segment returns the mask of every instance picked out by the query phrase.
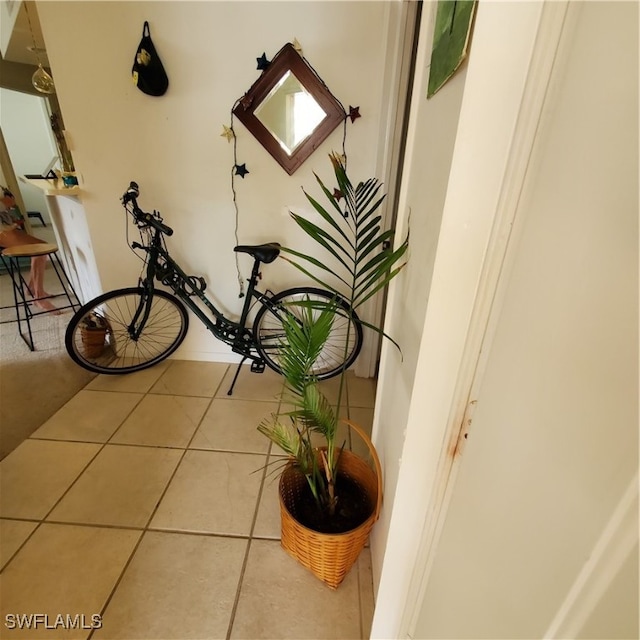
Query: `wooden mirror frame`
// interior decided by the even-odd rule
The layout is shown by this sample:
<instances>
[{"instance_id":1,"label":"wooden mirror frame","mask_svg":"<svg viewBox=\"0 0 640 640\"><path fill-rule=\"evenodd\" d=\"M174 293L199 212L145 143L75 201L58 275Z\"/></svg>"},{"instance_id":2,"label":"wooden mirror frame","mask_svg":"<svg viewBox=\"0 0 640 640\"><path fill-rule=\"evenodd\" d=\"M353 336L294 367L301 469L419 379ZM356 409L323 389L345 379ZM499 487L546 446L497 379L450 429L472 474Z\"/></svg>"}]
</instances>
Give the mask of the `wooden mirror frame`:
<instances>
[{"instance_id":1,"label":"wooden mirror frame","mask_svg":"<svg viewBox=\"0 0 640 640\"><path fill-rule=\"evenodd\" d=\"M335 98L302 56L296 51L292 44L287 43L269 64L260 77L237 103L232 112L282 167L291 176L311 154L347 116L341 103ZM276 85L289 71L294 75L327 115L307 138L297 146L291 154L287 154L273 135L256 116L255 112Z\"/></svg>"}]
</instances>

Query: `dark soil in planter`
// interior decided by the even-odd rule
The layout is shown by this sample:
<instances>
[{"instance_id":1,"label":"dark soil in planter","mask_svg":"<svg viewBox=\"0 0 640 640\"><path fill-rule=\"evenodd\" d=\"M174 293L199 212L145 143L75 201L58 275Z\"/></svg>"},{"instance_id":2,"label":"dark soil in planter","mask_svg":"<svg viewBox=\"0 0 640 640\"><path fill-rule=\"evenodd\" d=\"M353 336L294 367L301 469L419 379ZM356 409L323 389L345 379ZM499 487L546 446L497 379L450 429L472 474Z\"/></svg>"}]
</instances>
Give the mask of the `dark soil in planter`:
<instances>
[{"instance_id":1,"label":"dark soil in planter","mask_svg":"<svg viewBox=\"0 0 640 640\"><path fill-rule=\"evenodd\" d=\"M331 516L328 512L319 508L308 486L305 486L297 502L294 516L298 522L308 528L321 533L335 534L344 533L356 528L366 521L373 511L373 506L362 487L349 477L341 476L338 480L336 491L338 495L338 502L335 513Z\"/></svg>"}]
</instances>

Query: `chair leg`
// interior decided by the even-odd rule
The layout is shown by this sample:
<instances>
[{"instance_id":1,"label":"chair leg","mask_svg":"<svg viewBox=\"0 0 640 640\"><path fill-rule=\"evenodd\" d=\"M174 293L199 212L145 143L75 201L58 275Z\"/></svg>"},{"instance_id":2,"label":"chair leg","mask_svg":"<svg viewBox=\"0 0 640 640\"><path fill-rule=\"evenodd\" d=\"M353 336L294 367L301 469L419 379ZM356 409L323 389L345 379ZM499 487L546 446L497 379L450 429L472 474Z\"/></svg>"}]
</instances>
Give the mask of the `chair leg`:
<instances>
[{"instance_id":1,"label":"chair leg","mask_svg":"<svg viewBox=\"0 0 640 640\"><path fill-rule=\"evenodd\" d=\"M19 334L31 351L35 350L30 321L32 314L31 309L29 308L25 293L25 288L29 289L20 270L19 260L11 258L7 259L0 254L0 257L12 280L12 285L15 311ZM23 333L22 324L23 319L26 323L27 327L28 337ZM21 318L21 307L24 312L24 318Z\"/></svg>"},{"instance_id":2,"label":"chair leg","mask_svg":"<svg viewBox=\"0 0 640 640\"><path fill-rule=\"evenodd\" d=\"M80 307L79 299L71 282L63 266L57 253L52 253L50 256L50 260L53 267L62 286L64 294L69 302L69 306L75 311L77 306ZM77 302L75 304L71 298L71 293Z\"/></svg>"}]
</instances>

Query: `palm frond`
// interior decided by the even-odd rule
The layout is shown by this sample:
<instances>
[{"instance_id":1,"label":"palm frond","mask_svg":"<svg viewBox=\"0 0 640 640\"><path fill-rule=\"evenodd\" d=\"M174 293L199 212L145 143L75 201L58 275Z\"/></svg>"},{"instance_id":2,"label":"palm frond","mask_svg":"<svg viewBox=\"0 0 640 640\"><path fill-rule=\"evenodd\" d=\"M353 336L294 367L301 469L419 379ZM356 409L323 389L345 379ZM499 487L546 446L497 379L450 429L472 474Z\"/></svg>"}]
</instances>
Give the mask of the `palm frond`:
<instances>
[{"instance_id":1,"label":"palm frond","mask_svg":"<svg viewBox=\"0 0 640 640\"><path fill-rule=\"evenodd\" d=\"M375 187L370 193L358 199L356 203L356 210L358 213L358 221L361 225L364 222L379 208L386 198L386 194L384 194L374 203L370 205L371 201L375 198L382 186L381 184L376 182Z\"/></svg>"},{"instance_id":2,"label":"palm frond","mask_svg":"<svg viewBox=\"0 0 640 640\"><path fill-rule=\"evenodd\" d=\"M318 175L314 173L317 182L327 198L332 205L336 210L337 212L341 214L341 210L339 204L337 200L334 196L326 187Z\"/></svg>"},{"instance_id":3,"label":"palm frond","mask_svg":"<svg viewBox=\"0 0 640 640\"><path fill-rule=\"evenodd\" d=\"M305 268L299 263L287 258L281 254L281 258L288 262L292 265L324 288L337 295L341 293L331 284ZM349 285L344 279L338 276L335 272L326 267L326 271L332 274L346 285Z\"/></svg>"},{"instance_id":4,"label":"palm frond","mask_svg":"<svg viewBox=\"0 0 640 640\"><path fill-rule=\"evenodd\" d=\"M369 271L361 273L355 285L353 304L355 309L365 301L364 297L368 298L380 289L388 284L399 272L404 266L405 262L396 268L392 268L400 260L407 250L407 246L404 242L395 252L383 252L382 257L377 264L373 265Z\"/></svg>"},{"instance_id":5,"label":"palm frond","mask_svg":"<svg viewBox=\"0 0 640 640\"><path fill-rule=\"evenodd\" d=\"M296 431L290 426L283 424L276 416L272 416L272 420L265 420L259 424L258 431L270 439L275 444L281 448L287 455L297 459L300 449L300 440Z\"/></svg>"},{"instance_id":6,"label":"palm frond","mask_svg":"<svg viewBox=\"0 0 640 640\"><path fill-rule=\"evenodd\" d=\"M387 284L400 270L393 268L399 261L406 250L406 241L395 252L389 252L383 248L385 244L392 241L394 234L392 230L382 231L380 225L382 218L378 211L387 195L378 196L382 185L377 179L371 178L358 184L354 189L340 157L333 153L331 157L338 188L345 198L347 217L352 220L351 237L344 232L342 212L334 195L316 174L316 179L323 192L340 216L332 216L315 198L304 192L310 203L332 229L336 231L335 235L299 215L292 214L297 224L321 247L336 260L331 261L285 248L284 252L289 254L288 261L324 288L339 293L333 284L316 272L330 274L345 286L345 291L352 292L349 302L353 308L359 306ZM308 262L308 267L302 266L302 262ZM381 253L372 256L376 251Z\"/></svg>"},{"instance_id":7,"label":"palm frond","mask_svg":"<svg viewBox=\"0 0 640 640\"><path fill-rule=\"evenodd\" d=\"M324 186L322 186L336 208L339 214L338 220L335 219L319 202L306 192L305 195L314 208L327 223L332 227L341 235L345 242L350 243L350 239L343 229L341 225L344 224L344 217L337 201L333 195L329 193ZM290 214L295 217L295 214Z\"/></svg>"},{"instance_id":8,"label":"palm frond","mask_svg":"<svg viewBox=\"0 0 640 640\"><path fill-rule=\"evenodd\" d=\"M281 351L281 366L287 382L295 392L302 396L309 377L309 373L323 348L331 331L335 314L335 305L329 304L324 308L317 309L305 304L295 305L297 313L293 313L290 308L285 309L283 324L286 342L283 343Z\"/></svg>"},{"instance_id":9,"label":"palm frond","mask_svg":"<svg viewBox=\"0 0 640 640\"><path fill-rule=\"evenodd\" d=\"M332 440L335 434L337 423L336 417L332 406L326 397L321 393L316 385L312 384L307 384L305 388L299 415L302 422L309 430L322 434L326 440Z\"/></svg>"},{"instance_id":10,"label":"palm frond","mask_svg":"<svg viewBox=\"0 0 640 640\"><path fill-rule=\"evenodd\" d=\"M387 274L373 286L370 288L363 290L361 294L354 299L354 307L355 309L363 304L380 290L387 285L389 281L395 277L404 267L406 263L404 263Z\"/></svg>"},{"instance_id":11,"label":"palm frond","mask_svg":"<svg viewBox=\"0 0 640 640\"><path fill-rule=\"evenodd\" d=\"M332 254L349 272L352 267L345 261L349 259L349 255L343 247L339 247L340 252L336 251L335 246L335 240L329 236L327 232L321 229L316 225L298 216L294 216L294 219L303 230L319 244ZM307 260L309 259L304 256L300 256Z\"/></svg>"},{"instance_id":12,"label":"palm frond","mask_svg":"<svg viewBox=\"0 0 640 640\"><path fill-rule=\"evenodd\" d=\"M377 228L379 231L379 227L378 225L381 220L381 216L378 215L370 221L365 224L363 223L359 224L356 234L356 241L361 240L363 236L370 232L372 229Z\"/></svg>"}]
</instances>

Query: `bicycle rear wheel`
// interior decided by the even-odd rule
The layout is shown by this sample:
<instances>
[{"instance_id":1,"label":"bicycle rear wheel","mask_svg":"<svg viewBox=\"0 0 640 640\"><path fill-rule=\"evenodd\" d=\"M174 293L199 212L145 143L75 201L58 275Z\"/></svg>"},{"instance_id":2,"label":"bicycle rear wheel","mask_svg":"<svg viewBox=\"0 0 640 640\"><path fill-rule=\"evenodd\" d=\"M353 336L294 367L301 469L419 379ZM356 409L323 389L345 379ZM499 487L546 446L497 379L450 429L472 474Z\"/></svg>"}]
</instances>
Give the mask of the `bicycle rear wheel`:
<instances>
[{"instance_id":1,"label":"bicycle rear wheel","mask_svg":"<svg viewBox=\"0 0 640 640\"><path fill-rule=\"evenodd\" d=\"M269 303L263 304L256 316L253 329L258 351L267 365L278 373L282 373L278 356L285 333L283 325L284 313L292 313L300 318L302 306L295 307L297 302L309 300L328 303L334 300L334 295L325 290L308 287L301 287L283 291L271 298ZM337 299L338 304L345 313L336 315L329 337L311 373L320 381L338 375L355 361L361 350L363 334L360 322L356 314L343 299Z\"/></svg>"},{"instance_id":2,"label":"bicycle rear wheel","mask_svg":"<svg viewBox=\"0 0 640 640\"><path fill-rule=\"evenodd\" d=\"M94 372L106 374L124 374L148 368L165 359L175 351L185 338L188 327L188 316L184 305L175 297L162 290L154 290L149 315L142 332L135 341L128 332L145 290L138 287L115 290L104 294L81 307L72 318L66 330L65 345L70 357L82 367Z\"/></svg>"}]
</instances>

